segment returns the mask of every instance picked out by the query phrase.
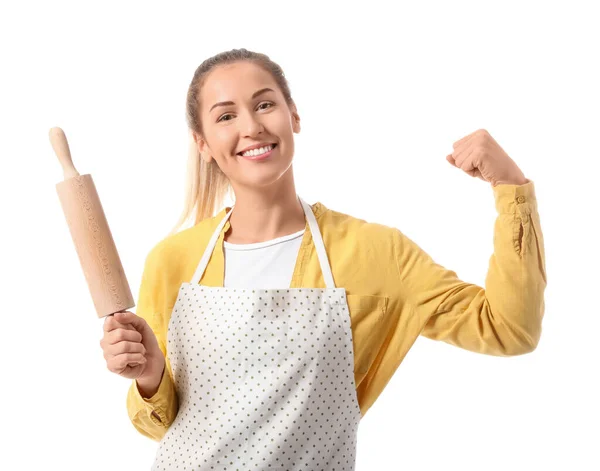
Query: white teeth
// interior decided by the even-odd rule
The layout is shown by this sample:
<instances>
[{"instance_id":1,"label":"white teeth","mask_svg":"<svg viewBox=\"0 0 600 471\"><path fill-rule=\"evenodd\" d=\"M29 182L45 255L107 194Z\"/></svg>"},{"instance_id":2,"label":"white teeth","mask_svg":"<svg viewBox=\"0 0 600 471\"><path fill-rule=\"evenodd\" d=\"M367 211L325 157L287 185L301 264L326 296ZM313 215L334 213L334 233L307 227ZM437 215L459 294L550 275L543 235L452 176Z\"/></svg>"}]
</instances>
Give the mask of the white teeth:
<instances>
[{"instance_id":1,"label":"white teeth","mask_svg":"<svg viewBox=\"0 0 600 471\"><path fill-rule=\"evenodd\" d=\"M270 146L267 146L245 152L241 155L245 156L255 156L263 154L273 149L273 145L268 145Z\"/></svg>"}]
</instances>

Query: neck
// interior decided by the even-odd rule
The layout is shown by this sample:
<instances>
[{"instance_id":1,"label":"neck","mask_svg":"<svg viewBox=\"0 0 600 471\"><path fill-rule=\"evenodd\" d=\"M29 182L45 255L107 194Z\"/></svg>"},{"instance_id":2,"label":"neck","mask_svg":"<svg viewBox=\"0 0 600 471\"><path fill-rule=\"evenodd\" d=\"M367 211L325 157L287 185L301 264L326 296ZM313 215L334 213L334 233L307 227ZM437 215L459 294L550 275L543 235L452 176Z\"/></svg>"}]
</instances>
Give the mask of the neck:
<instances>
[{"instance_id":1,"label":"neck","mask_svg":"<svg viewBox=\"0 0 600 471\"><path fill-rule=\"evenodd\" d=\"M225 235L224 240L231 243L240 243L245 244L262 242L297 232L305 228L306 221L303 209L297 195L290 168L273 187L249 188L235 188L235 204L229 219L230 228Z\"/></svg>"}]
</instances>

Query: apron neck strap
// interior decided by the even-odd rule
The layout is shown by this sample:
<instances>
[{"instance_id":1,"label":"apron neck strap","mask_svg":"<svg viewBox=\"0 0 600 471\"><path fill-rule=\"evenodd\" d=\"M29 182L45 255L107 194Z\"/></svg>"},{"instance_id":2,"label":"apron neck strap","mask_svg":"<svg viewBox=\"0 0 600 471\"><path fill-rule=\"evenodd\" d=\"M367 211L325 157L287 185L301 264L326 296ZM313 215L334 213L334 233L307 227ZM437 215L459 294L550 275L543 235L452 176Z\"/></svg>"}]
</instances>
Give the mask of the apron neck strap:
<instances>
[{"instance_id":1,"label":"apron neck strap","mask_svg":"<svg viewBox=\"0 0 600 471\"><path fill-rule=\"evenodd\" d=\"M305 214L313 240L325 283L327 289L335 288L335 284L322 237L315 217L311 207L300 197L298 197ZM191 282L193 284L198 284L207 266L214 249L223 229L233 210L233 206L230 211L225 215L215 230L205 250L196 270Z\"/></svg>"}]
</instances>

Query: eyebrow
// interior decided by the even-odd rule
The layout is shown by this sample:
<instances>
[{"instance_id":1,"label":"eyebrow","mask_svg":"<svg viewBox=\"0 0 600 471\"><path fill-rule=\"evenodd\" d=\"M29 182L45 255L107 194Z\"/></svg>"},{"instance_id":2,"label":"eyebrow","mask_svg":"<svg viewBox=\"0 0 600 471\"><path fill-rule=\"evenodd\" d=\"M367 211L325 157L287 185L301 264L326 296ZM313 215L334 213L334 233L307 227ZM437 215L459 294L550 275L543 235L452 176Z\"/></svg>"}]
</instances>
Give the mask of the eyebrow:
<instances>
[{"instance_id":1,"label":"eyebrow","mask_svg":"<svg viewBox=\"0 0 600 471\"><path fill-rule=\"evenodd\" d=\"M231 101L226 101L224 102L219 102L213 105L209 111L209 114L215 107L220 106L224 106L235 105L235 103ZM270 91L273 92L273 90L269 88L264 88L257 91L252 95L252 99L253 99L262 94Z\"/></svg>"}]
</instances>

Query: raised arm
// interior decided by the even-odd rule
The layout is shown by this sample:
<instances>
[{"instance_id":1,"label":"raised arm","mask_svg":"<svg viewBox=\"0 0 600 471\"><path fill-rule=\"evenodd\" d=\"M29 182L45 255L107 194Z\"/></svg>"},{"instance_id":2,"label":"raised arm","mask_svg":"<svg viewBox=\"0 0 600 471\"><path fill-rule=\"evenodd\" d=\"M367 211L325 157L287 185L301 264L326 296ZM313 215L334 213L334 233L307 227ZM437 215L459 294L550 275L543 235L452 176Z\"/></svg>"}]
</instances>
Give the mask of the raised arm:
<instances>
[{"instance_id":1,"label":"raised arm","mask_svg":"<svg viewBox=\"0 0 600 471\"><path fill-rule=\"evenodd\" d=\"M454 271L449 270L438 264L412 240L399 231L395 232L394 244L401 286L405 296L425 324L421 335L479 353L501 356L518 355L533 351L538 344L541 334L544 309L544 292L547 282L546 277L544 245L533 180L521 185L501 184L493 187L497 215L494 231L494 252L490 259L484 288L477 285L460 280Z\"/></svg>"}]
</instances>

